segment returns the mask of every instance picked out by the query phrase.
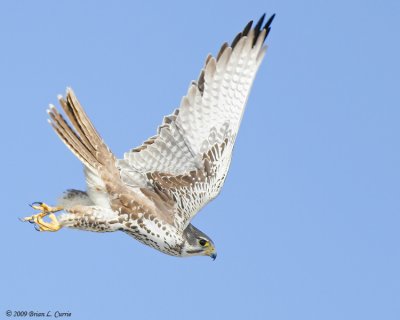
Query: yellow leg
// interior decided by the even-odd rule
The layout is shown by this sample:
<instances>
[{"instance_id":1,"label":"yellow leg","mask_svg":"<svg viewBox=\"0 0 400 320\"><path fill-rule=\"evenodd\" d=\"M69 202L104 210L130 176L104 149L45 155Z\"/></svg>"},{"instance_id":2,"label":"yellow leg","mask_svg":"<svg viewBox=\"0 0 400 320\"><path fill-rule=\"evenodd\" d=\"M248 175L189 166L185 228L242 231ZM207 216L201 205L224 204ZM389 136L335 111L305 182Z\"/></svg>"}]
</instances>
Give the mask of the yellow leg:
<instances>
[{"instance_id":1,"label":"yellow leg","mask_svg":"<svg viewBox=\"0 0 400 320\"><path fill-rule=\"evenodd\" d=\"M39 231L48 231L53 232L58 231L62 227L59 223L54 213L62 210L62 207L52 207L40 202L36 202L31 205L31 207L37 210L41 210L42 211L38 214L27 217L21 219L21 221L26 222L35 223L35 228ZM50 222L47 222L42 219L47 216L50 218Z\"/></svg>"}]
</instances>

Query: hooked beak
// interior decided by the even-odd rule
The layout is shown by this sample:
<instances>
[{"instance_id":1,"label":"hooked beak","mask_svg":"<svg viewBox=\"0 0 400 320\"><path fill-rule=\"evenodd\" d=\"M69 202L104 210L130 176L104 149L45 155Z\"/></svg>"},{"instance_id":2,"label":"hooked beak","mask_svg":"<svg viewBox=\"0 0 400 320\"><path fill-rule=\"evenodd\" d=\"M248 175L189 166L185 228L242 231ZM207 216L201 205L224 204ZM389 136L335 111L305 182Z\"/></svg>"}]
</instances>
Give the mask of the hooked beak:
<instances>
[{"instance_id":1,"label":"hooked beak","mask_svg":"<svg viewBox=\"0 0 400 320\"><path fill-rule=\"evenodd\" d=\"M208 242L206 245L205 251L205 255L209 256L214 260L215 260L217 256L217 252L213 243L212 242Z\"/></svg>"}]
</instances>

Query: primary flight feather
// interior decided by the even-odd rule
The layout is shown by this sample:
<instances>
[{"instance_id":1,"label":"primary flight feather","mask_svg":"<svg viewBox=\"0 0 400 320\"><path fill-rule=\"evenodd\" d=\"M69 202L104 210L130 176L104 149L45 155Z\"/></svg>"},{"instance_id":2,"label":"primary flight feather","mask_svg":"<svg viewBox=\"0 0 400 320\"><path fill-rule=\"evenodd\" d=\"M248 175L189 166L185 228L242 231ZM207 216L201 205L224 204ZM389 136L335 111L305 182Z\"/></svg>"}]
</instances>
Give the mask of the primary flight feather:
<instances>
[{"instance_id":1,"label":"primary flight feather","mask_svg":"<svg viewBox=\"0 0 400 320\"><path fill-rule=\"evenodd\" d=\"M59 96L59 102L70 124L53 105L48 109L50 123L59 137L84 165L87 187L87 191L69 190L64 193L57 206L52 207L40 202L33 203L32 207L42 212L22 219L33 223L39 231L56 231L64 227L99 232L123 231L143 243L169 255L182 256L206 255L216 259L216 249L211 239L190 223L199 210L218 195L224 183L230 164L233 148L250 90L256 74L266 52L265 40L269 32L274 15L264 22L264 14L254 27L251 20L230 45L224 42L216 58L209 55L197 81L192 82L178 109L164 119L155 136L151 137L140 146L125 153L123 159L117 159L99 135L71 89L67 89L65 98ZM43 220L47 216L51 218L49 222ZM63 211L58 217L53 213Z\"/></svg>"}]
</instances>

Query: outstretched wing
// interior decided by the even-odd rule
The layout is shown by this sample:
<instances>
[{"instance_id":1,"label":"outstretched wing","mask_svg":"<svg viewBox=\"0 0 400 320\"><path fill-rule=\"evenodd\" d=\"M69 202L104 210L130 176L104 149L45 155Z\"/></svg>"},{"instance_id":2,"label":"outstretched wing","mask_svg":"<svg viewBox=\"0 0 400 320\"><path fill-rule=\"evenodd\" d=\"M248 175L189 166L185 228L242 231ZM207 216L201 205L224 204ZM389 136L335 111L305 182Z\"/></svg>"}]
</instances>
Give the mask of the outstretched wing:
<instances>
[{"instance_id":1,"label":"outstretched wing","mask_svg":"<svg viewBox=\"0 0 400 320\"><path fill-rule=\"evenodd\" d=\"M176 220L186 226L194 215L206 204L218 195L228 171L233 148L250 90L257 71L267 49L263 44L269 32L274 15L264 24L264 14L254 27L252 21L248 23L242 32L238 34L231 44L224 43L216 57L209 55L197 81L191 83L187 95L183 97L179 108L170 115L164 118L163 124L159 127L157 135L149 139L140 146L126 153L123 159L118 161L118 166L121 171L121 178L128 185L135 187L147 187L154 190L158 193L173 197L177 203Z\"/></svg>"}]
</instances>

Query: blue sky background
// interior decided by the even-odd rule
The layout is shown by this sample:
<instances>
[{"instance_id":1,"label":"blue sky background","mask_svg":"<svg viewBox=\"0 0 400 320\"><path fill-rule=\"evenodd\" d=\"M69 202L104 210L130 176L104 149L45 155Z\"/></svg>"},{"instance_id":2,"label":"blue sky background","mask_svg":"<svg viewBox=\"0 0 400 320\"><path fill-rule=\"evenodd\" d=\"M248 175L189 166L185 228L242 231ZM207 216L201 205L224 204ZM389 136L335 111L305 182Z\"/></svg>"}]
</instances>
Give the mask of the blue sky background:
<instances>
[{"instance_id":1,"label":"blue sky background","mask_svg":"<svg viewBox=\"0 0 400 320\"><path fill-rule=\"evenodd\" d=\"M72 312L72 319L336 319L400 319L400 151L399 147L400 127L399 61L400 1L195 1L191 2L71 1L1 1L0 6L0 50L2 202L0 316L5 318L5 310L50 311ZM102 234L65 230L53 234L35 232L31 225L20 223L16 218L33 213L27 204L34 201L53 202L67 188L85 188L81 165L58 139L46 122L45 110L67 86L72 86L105 140L118 156L153 135L162 118L178 105L191 80L196 78L208 52L216 53L223 41L231 40L250 19L257 19L264 12L277 14L268 42L270 47L256 79L240 131L229 176L221 196L196 217L194 224L207 233L216 243L219 255L215 262L208 258L180 259L166 256L140 244L122 233Z\"/></svg>"}]
</instances>

